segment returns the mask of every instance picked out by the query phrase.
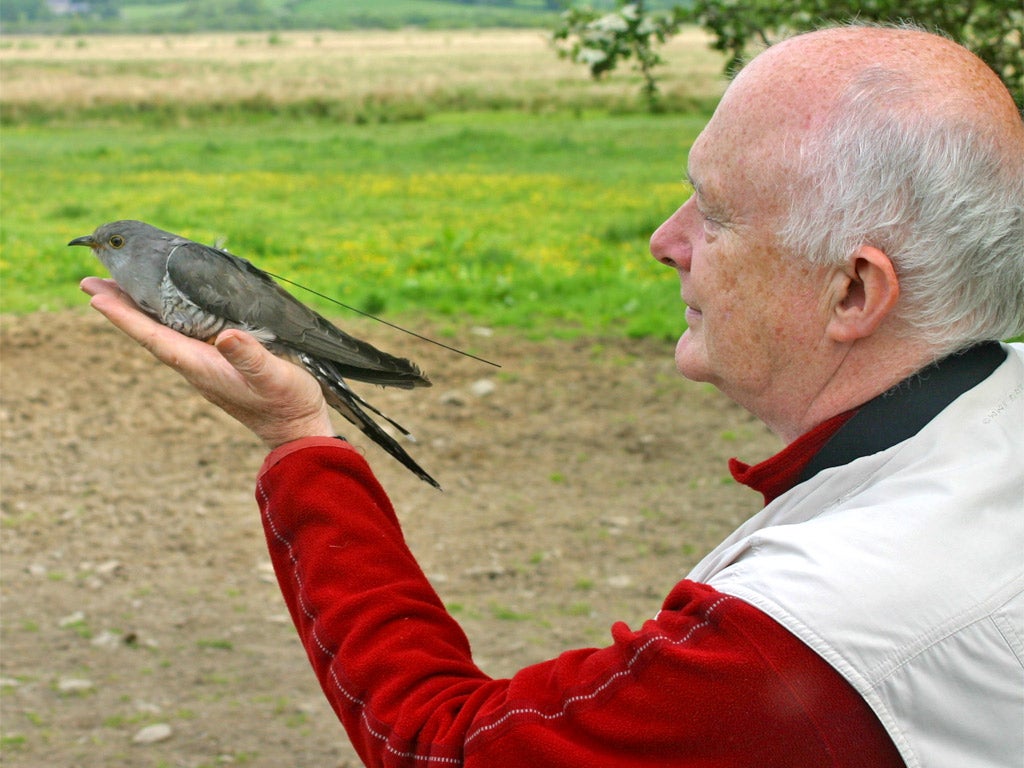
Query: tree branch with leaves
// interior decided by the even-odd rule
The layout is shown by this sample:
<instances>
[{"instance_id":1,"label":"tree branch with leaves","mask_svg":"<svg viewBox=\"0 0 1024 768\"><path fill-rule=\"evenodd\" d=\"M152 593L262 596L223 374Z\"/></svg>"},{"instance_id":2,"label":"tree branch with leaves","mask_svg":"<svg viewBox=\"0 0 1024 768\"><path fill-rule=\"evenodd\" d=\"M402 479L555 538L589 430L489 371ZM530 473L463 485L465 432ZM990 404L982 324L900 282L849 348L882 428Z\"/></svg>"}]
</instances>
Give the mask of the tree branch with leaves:
<instances>
[{"instance_id":1,"label":"tree branch with leaves","mask_svg":"<svg viewBox=\"0 0 1024 768\"><path fill-rule=\"evenodd\" d=\"M679 7L663 12L650 12L645 9L643 0L617 0L617 8L610 12L599 12L588 6L570 8L561 15L559 23L551 36L560 56L587 66L594 79L599 79L616 68L620 61L632 59L643 80L642 92L650 110L655 112L659 107L657 81L654 71L663 61L654 47L665 42L678 31L687 14Z\"/></svg>"},{"instance_id":2,"label":"tree branch with leaves","mask_svg":"<svg viewBox=\"0 0 1024 768\"><path fill-rule=\"evenodd\" d=\"M733 74L756 47L769 45L795 33L839 23L877 23L890 24L910 22L947 36L963 45L984 60L1002 79L1020 107L1024 107L1024 6L1020 0L976 0L966 3L955 3L948 0L874 0L867 2L848 0L800 0L796 3L779 0L694 0L688 20L701 25L715 37L712 47L728 55L726 73Z\"/></svg>"},{"instance_id":3,"label":"tree branch with leaves","mask_svg":"<svg viewBox=\"0 0 1024 768\"><path fill-rule=\"evenodd\" d=\"M727 55L726 74L732 75L753 51L791 35L835 23L910 23L946 35L974 52L1000 76L1020 107L1024 108L1024 6L1020 0L973 0L967 3L954 3L947 0L872 0L868 2L849 0L694 0L689 6L677 5L666 11L648 11L643 0L617 0L616 10L602 13L588 6L572 7L563 13L552 37L560 56L587 66L595 80L614 70L621 60L633 59L644 80L643 93L652 112L659 108L655 68L664 62L655 50L686 23L700 25L714 36L711 46Z\"/></svg>"}]
</instances>

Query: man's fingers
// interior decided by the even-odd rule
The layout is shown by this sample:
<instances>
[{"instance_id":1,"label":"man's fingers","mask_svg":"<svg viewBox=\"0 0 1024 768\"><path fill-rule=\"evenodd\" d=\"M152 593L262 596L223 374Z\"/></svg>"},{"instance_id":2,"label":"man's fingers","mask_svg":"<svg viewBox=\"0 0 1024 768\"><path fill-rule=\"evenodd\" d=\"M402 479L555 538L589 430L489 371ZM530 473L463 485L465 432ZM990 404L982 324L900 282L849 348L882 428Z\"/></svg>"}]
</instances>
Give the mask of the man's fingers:
<instances>
[{"instance_id":1,"label":"man's fingers","mask_svg":"<svg viewBox=\"0 0 1024 768\"><path fill-rule=\"evenodd\" d=\"M210 344L185 336L161 324L138 309L113 281L92 277L81 281L81 289L92 297L89 303L116 327L142 346L158 359L185 377L202 395L246 426L271 447L304 436L333 434L329 412L318 384L308 372L266 350L255 337L238 329L225 330Z\"/></svg>"},{"instance_id":2,"label":"man's fingers","mask_svg":"<svg viewBox=\"0 0 1024 768\"><path fill-rule=\"evenodd\" d=\"M92 276L84 278L80 282L80 289L87 294L92 296L101 291L105 288L105 285L108 281L98 277Z\"/></svg>"},{"instance_id":3,"label":"man's fingers","mask_svg":"<svg viewBox=\"0 0 1024 768\"><path fill-rule=\"evenodd\" d=\"M221 356L244 376L251 379L263 372L266 366L265 350L251 335L235 330L224 331L218 339L216 349L205 343L185 336L163 325L139 310L131 300L113 281L87 277L81 284L82 290L91 296L90 305L102 314L116 327L138 343L162 362L186 375L190 372L215 369L222 365Z\"/></svg>"},{"instance_id":4,"label":"man's fingers","mask_svg":"<svg viewBox=\"0 0 1024 768\"><path fill-rule=\"evenodd\" d=\"M250 378L261 375L265 371L268 353L263 346L250 335L236 330L227 330L220 334L215 341L216 348L230 364L244 376Z\"/></svg>"},{"instance_id":5,"label":"man's fingers","mask_svg":"<svg viewBox=\"0 0 1024 768\"><path fill-rule=\"evenodd\" d=\"M163 327L130 304L120 295L111 291L104 290L93 294L90 306L97 310L113 324L131 337L141 341L141 336L148 335L156 327Z\"/></svg>"},{"instance_id":6,"label":"man's fingers","mask_svg":"<svg viewBox=\"0 0 1024 768\"><path fill-rule=\"evenodd\" d=\"M163 348L160 337L166 333L179 335L155 321L127 303L123 297L112 293L102 292L94 295L90 302L90 306L98 311L120 330L141 344L159 357L158 350Z\"/></svg>"},{"instance_id":7,"label":"man's fingers","mask_svg":"<svg viewBox=\"0 0 1024 768\"><path fill-rule=\"evenodd\" d=\"M114 280L107 278L102 278L94 276L84 278L80 282L80 289L91 296L101 293L121 294L122 292Z\"/></svg>"},{"instance_id":8,"label":"man's fingers","mask_svg":"<svg viewBox=\"0 0 1024 768\"><path fill-rule=\"evenodd\" d=\"M162 362L183 373L185 367L201 365L204 361L208 364L221 356L207 344L185 336L161 324L139 310L136 306L113 282L90 278L82 282L82 290L92 295L89 305L98 311L120 330L138 343Z\"/></svg>"},{"instance_id":9,"label":"man's fingers","mask_svg":"<svg viewBox=\"0 0 1024 768\"><path fill-rule=\"evenodd\" d=\"M122 325L135 328L138 324L133 322L132 314L140 316L143 325L150 324L157 324L150 318L142 313L135 304L119 287L113 280L91 277L86 277L80 283L80 289L92 297L90 305L113 322L117 319L116 326L128 332Z\"/></svg>"}]
</instances>

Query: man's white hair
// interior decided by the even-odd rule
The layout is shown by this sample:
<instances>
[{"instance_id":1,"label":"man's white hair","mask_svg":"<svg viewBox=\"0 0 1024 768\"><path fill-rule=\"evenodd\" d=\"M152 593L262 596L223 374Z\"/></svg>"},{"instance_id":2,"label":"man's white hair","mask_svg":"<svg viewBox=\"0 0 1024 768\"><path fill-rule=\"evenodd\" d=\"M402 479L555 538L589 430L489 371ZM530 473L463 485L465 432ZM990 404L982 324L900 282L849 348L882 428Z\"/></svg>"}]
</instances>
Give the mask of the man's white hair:
<instances>
[{"instance_id":1,"label":"man's white hair","mask_svg":"<svg viewBox=\"0 0 1024 768\"><path fill-rule=\"evenodd\" d=\"M940 355L982 340L1003 339L1024 333L1024 153L1008 155L985 127L953 114L936 114L934 109L921 109L920 86L905 75L879 66L866 69L840 96L829 120L800 147L800 165L790 211L780 233L783 246L820 264L841 264L862 245L876 246L890 257L900 281L901 297L897 312L913 336L926 342Z\"/></svg>"}]
</instances>

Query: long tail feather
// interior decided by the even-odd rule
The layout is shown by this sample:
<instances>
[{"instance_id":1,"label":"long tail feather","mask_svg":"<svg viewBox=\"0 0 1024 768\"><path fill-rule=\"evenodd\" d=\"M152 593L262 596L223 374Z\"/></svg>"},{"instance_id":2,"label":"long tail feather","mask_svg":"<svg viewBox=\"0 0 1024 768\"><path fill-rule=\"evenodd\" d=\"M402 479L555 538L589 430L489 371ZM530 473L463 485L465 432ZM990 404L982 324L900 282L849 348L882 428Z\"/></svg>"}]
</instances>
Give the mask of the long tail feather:
<instances>
[{"instance_id":1,"label":"long tail feather","mask_svg":"<svg viewBox=\"0 0 1024 768\"><path fill-rule=\"evenodd\" d=\"M324 391L328 404L353 424L394 458L424 481L436 488L441 489L440 484L420 466L393 437L383 430L363 409L366 408L384 419L404 435L409 435L408 431L392 419L354 393L332 368L331 364L306 355L301 355L302 363L314 374Z\"/></svg>"}]
</instances>

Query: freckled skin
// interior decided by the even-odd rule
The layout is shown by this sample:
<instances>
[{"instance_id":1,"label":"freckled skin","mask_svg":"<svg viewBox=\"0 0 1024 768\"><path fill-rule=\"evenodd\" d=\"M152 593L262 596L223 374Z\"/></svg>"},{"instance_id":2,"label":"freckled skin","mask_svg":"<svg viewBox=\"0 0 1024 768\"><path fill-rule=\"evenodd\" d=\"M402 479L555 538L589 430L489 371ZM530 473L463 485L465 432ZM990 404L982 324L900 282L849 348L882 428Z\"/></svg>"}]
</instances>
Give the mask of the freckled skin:
<instances>
[{"instance_id":1,"label":"freckled skin","mask_svg":"<svg viewBox=\"0 0 1024 768\"><path fill-rule=\"evenodd\" d=\"M693 197L652 236L652 253L679 266L684 299L701 314L688 313L689 327L677 344L676 363L681 373L689 378L713 383L742 404L764 395L780 383L781 369L791 367L798 352L815 353L813 330L823 325L818 283L823 282L822 270L813 270L799 260L781 253L775 243L775 203L753 172L754 158L748 152L741 158L733 151L732 133L713 119L691 153L691 166L708 197L728 200L728 220L707 228ZM788 355L778 355L781 346L793 347Z\"/></svg>"},{"instance_id":2,"label":"freckled skin","mask_svg":"<svg viewBox=\"0 0 1024 768\"><path fill-rule=\"evenodd\" d=\"M854 253L847 264L829 268L811 268L801 254L782 253L776 235L796 178L794 165L802 141L822 126L839 93L868 67L882 67L905 75L921 86L914 104L902 105L918 114L956 115L973 124L981 123L1011 157L1020 157L1022 124L1008 92L978 58L949 41L920 31L864 28L837 28L799 36L771 48L753 60L732 83L690 153L688 163L696 193L651 236L651 255L678 271L688 327L678 342L675 357L678 370L689 379L711 382L789 441L831 416L861 404L935 359L937 346L930 339L908 339L899 317L899 281L888 257L876 249Z\"/></svg>"}]
</instances>

